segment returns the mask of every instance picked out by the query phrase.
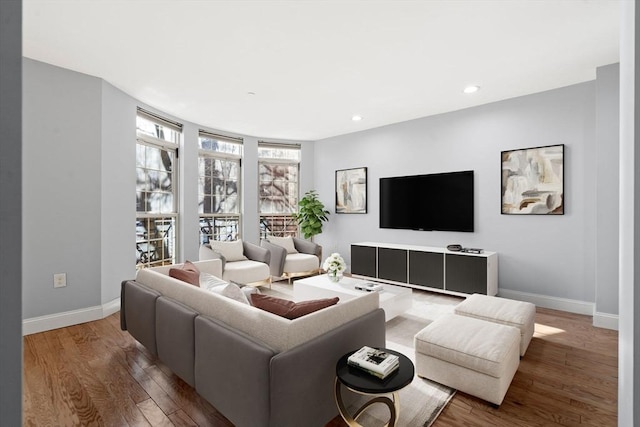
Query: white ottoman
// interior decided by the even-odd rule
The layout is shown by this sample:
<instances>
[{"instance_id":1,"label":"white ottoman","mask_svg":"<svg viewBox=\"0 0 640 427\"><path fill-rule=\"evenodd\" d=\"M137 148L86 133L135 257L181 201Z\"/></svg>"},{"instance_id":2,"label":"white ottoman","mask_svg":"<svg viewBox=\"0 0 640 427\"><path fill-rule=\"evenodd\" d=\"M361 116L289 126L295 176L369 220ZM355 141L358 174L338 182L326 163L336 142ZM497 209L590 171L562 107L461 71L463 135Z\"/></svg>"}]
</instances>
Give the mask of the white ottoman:
<instances>
[{"instance_id":1,"label":"white ottoman","mask_svg":"<svg viewBox=\"0 0 640 427\"><path fill-rule=\"evenodd\" d=\"M521 337L520 344L520 356L524 356L534 332L535 318L536 309L534 304L479 294L474 294L469 296L462 302L455 307L454 313L483 320L515 327L519 329Z\"/></svg>"},{"instance_id":2,"label":"white ottoman","mask_svg":"<svg viewBox=\"0 0 640 427\"><path fill-rule=\"evenodd\" d=\"M448 314L437 319L415 335L414 340L417 375L437 382L475 396L497 405L501 404L519 364L519 350L520 334L517 328L453 314Z\"/></svg>"}]
</instances>

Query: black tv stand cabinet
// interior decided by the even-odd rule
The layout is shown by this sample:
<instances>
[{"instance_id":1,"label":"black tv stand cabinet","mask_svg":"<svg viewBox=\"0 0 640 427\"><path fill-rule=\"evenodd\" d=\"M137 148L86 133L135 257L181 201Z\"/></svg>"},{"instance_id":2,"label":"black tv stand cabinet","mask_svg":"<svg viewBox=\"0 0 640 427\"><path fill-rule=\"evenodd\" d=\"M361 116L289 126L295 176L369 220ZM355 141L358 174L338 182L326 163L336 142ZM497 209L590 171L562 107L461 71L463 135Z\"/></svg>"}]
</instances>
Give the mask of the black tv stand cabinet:
<instances>
[{"instance_id":1,"label":"black tv stand cabinet","mask_svg":"<svg viewBox=\"0 0 640 427\"><path fill-rule=\"evenodd\" d=\"M490 295L497 295L498 257L496 252L485 252L481 254L454 252L443 248L368 242L351 244L351 272L354 276L438 292L461 295L475 293Z\"/></svg>"}]
</instances>

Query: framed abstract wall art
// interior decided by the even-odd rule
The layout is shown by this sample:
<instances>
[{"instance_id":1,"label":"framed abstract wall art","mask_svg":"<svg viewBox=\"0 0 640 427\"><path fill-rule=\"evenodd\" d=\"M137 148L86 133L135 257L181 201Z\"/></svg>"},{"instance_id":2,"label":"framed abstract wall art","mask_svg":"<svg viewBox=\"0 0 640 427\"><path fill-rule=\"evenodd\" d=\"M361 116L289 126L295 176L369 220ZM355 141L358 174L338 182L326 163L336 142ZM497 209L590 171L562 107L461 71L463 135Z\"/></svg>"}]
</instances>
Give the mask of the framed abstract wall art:
<instances>
[{"instance_id":1,"label":"framed abstract wall art","mask_svg":"<svg viewBox=\"0 0 640 427\"><path fill-rule=\"evenodd\" d=\"M335 209L335 213L346 213L363 214L367 213L367 167L342 170L336 170L335 181L336 190Z\"/></svg>"},{"instance_id":2,"label":"framed abstract wall art","mask_svg":"<svg viewBox=\"0 0 640 427\"><path fill-rule=\"evenodd\" d=\"M564 144L554 145L505 151L501 151L501 214L546 215L564 215Z\"/></svg>"}]
</instances>

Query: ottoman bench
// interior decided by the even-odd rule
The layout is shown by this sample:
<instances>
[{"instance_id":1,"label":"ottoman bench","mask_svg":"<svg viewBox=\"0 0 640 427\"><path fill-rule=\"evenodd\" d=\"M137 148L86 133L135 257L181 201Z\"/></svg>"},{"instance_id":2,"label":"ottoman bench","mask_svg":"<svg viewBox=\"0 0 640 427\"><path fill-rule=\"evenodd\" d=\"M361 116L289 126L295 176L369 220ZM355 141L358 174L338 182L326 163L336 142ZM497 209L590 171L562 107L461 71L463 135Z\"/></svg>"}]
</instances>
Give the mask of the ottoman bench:
<instances>
[{"instance_id":1,"label":"ottoman bench","mask_svg":"<svg viewBox=\"0 0 640 427\"><path fill-rule=\"evenodd\" d=\"M471 317L492 322L517 327L520 331L520 356L524 356L534 332L535 318L536 309L534 304L497 297L490 296L479 294L472 294L454 308L454 313L460 315Z\"/></svg>"},{"instance_id":2,"label":"ottoman bench","mask_svg":"<svg viewBox=\"0 0 640 427\"><path fill-rule=\"evenodd\" d=\"M440 317L414 336L416 375L429 379L485 400L499 406L502 402L519 364L519 353L520 333L515 327L503 325L454 314L449 314Z\"/></svg>"}]
</instances>

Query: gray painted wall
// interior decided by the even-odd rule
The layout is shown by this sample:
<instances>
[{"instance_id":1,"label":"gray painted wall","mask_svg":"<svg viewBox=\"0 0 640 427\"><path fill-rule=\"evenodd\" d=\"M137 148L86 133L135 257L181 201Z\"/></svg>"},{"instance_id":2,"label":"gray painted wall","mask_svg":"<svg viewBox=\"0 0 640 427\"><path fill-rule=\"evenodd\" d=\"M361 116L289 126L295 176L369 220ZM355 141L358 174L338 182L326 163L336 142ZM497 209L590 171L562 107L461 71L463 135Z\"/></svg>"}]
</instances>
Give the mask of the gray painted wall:
<instances>
[{"instance_id":1,"label":"gray painted wall","mask_svg":"<svg viewBox=\"0 0 640 427\"><path fill-rule=\"evenodd\" d=\"M597 142L596 171L597 176L595 193L593 199L596 210L596 295L596 312L614 314L618 314L618 250L619 240L618 236L619 222L618 218L619 206L619 143L620 133L619 94L620 74L619 63L597 68L596 89L596 138Z\"/></svg>"},{"instance_id":2,"label":"gray painted wall","mask_svg":"<svg viewBox=\"0 0 640 427\"><path fill-rule=\"evenodd\" d=\"M22 424L22 371L21 278L22 274L21 227L22 198L21 193L21 175L22 163L21 159L22 83L22 8L21 1L1 1L0 6L0 136L0 228L0 407L0 426L18 426Z\"/></svg>"},{"instance_id":3,"label":"gray painted wall","mask_svg":"<svg viewBox=\"0 0 640 427\"><path fill-rule=\"evenodd\" d=\"M101 99L102 85L100 79L66 70L40 62L25 59L23 66L23 229L23 316L29 318L95 306L101 303L100 257L101 253ZM67 273L67 287L53 289L53 273Z\"/></svg>"},{"instance_id":4,"label":"gray painted wall","mask_svg":"<svg viewBox=\"0 0 640 427\"><path fill-rule=\"evenodd\" d=\"M133 278L135 274L135 253L133 249L128 251L120 248L135 248L135 223L130 212L135 211L136 201L134 191L122 191L126 188L135 188L136 183L135 164L135 147L136 105L130 97L106 82L102 81L101 134L101 172L97 177L100 181L100 215L93 226L100 228L99 256L100 268L99 280L101 295L100 303L105 304L120 297L120 281L124 278Z\"/></svg>"},{"instance_id":5,"label":"gray painted wall","mask_svg":"<svg viewBox=\"0 0 640 427\"><path fill-rule=\"evenodd\" d=\"M364 166L368 167L368 215L332 215L326 231L316 240L331 251L336 250L349 257L349 243L361 241L379 241L442 247L454 243L499 252L499 287L503 289L593 303L595 299L596 187L596 82L592 81L559 89L365 131L318 141L315 146L315 181L323 201L329 206L334 207L334 170ZM380 229L378 225L379 193L379 178L383 177L467 170L475 170L475 233L429 232ZM565 144L565 216L521 216L500 214L500 151L555 144Z\"/></svg>"}]
</instances>

